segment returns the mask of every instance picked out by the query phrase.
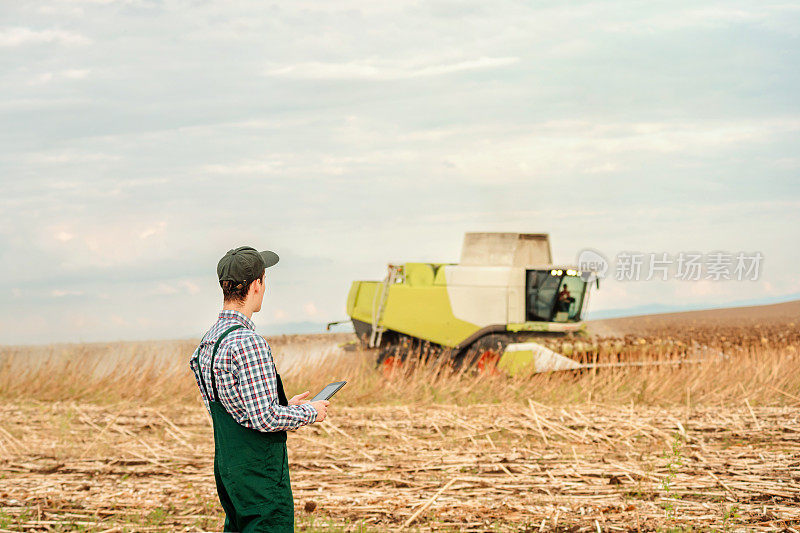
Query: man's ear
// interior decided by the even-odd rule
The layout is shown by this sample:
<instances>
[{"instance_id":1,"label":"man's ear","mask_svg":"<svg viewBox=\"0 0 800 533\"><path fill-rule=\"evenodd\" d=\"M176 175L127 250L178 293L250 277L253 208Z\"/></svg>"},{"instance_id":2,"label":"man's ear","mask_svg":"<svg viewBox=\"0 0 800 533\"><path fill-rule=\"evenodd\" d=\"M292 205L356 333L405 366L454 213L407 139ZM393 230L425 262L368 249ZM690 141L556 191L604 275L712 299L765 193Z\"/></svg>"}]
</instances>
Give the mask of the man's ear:
<instances>
[{"instance_id":1,"label":"man's ear","mask_svg":"<svg viewBox=\"0 0 800 533\"><path fill-rule=\"evenodd\" d=\"M258 290L257 283L260 280L253 280L255 281L251 282L249 287L247 297L253 296L257 294Z\"/></svg>"}]
</instances>

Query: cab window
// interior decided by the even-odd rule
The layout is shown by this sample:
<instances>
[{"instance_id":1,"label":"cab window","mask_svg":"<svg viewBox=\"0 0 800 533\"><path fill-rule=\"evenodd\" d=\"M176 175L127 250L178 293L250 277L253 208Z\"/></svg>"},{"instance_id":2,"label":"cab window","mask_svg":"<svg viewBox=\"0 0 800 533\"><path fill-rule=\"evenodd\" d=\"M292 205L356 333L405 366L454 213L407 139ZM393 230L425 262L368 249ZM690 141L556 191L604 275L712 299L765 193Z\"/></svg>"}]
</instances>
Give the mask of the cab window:
<instances>
[{"instance_id":1,"label":"cab window","mask_svg":"<svg viewBox=\"0 0 800 533\"><path fill-rule=\"evenodd\" d=\"M527 321L577 322L581 320L581 314L586 287L586 283L578 275L568 275L565 270L531 270L527 272L526 289L527 311Z\"/></svg>"}]
</instances>

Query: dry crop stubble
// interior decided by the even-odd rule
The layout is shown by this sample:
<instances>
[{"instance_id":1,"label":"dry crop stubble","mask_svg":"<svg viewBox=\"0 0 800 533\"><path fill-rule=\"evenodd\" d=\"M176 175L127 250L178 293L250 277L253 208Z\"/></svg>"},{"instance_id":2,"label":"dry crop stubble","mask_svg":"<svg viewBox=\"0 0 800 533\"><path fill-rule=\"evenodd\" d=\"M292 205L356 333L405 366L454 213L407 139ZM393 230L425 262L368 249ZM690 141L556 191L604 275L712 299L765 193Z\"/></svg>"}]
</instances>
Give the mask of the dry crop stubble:
<instances>
[{"instance_id":1,"label":"dry crop stubble","mask_svg":"<svg viewBox=\"0 0 800 533\"><path fill-rule=\"evenodd\" d=\"M337 378L350 381L333 402L329 421L290 433L290 461L299 530L384 531L391 528L511 531L568 528L579 530L686 528L773 530L800 527L800 362L796 330L790 318L780 321L712 324L693 322L694 335L708 344L725 348L727 358L674 367L619 368L577 373L508 376L452 370L437 364L405 364L386 375L375 368L371 353L318 350L305 361L293 355L323 344L316 336L270 339L289 394L316 389ZM101 530L161 531L219 529L222 520L210 472L213 449L210 427L187 363L195 343L181 342L3 349L0 364L0 531ZM674 324L627 325L637 338L691 341L685 329L670 337ZM35 359L37 350L44 352L41 363L25 365ZM621 337L595 339L600 345ZM347 337L324 341L333 346Z\"/></svg>"}]
</instances>

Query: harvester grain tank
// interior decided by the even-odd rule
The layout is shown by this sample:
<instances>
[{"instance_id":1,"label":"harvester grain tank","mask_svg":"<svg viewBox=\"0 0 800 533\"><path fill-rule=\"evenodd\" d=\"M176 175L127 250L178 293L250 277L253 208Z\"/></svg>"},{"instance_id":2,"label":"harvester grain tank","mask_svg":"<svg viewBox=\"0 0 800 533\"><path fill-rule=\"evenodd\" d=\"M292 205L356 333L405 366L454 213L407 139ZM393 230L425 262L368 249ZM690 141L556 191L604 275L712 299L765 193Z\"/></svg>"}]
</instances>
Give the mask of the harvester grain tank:
<instances>
[{"instance_id":1,"label":"harvester grain tank","mask_svg":"<svg viewBox=\"0 0 800 533\"><path fill-rule=\"evenodd\" d=\"M531 364L542 370L577 368L579 364L535 342L543 337L579 332L583 328L582 317L587 305L590 288L576 265L553 265L548 234L518 233L467 233L464 238L460 263L418 263L389 264L387 274L383 281L354 281L347 299L347 311L358 337L365 346L378 349L378 362L390 362L403 357L408 350L422 347L438 356L449 357L457 364L496 364L512 372Z\"/></svg>"}]
</instances>

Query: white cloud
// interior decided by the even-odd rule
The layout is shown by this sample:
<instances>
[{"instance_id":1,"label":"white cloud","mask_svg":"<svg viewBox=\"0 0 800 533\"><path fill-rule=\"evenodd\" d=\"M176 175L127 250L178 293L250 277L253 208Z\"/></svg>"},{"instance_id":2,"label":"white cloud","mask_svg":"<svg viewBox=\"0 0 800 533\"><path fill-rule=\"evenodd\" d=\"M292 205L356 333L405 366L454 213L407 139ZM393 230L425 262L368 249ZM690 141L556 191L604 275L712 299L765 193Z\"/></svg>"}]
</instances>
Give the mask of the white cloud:
<instances>
[{"instance_id":1,"label":"white cloud","mask_svg":"<svg viewBox=\"0 0 800 533\"><path fill-rule=\"evenodd\" d=\"M200 287L195 283L189 280L178 280L177 282L163 283L158 283L149 293L153 295L162 296L166 296L175 295L181 293L193 295L200 293Z\"/></svg>"},{"instance_id":2,"label":"white cloud","mask_svg":"<svg viewBox=\"0 0 800 533\"><path fill-rule=\"evenodd\" d=\"M154 225L146 228L139 233L139 238L144 240L157 235L163 234L166 228L166 222L162 221Z\"/></svg>"},{"instance_id":3,"label":"white cloud","mask_svg":"<svg viewBox=\"0 0 800 533\"><path fill-rule=\"evenodd\" d=\"M90 211L80 215L55 215L81 204L79 200L65 200L58 203L51 217L55 219L52 225L29 228L33 242L38 249L47 251L58 262L60 271L71 272L93 268L104 269L160 260L168 253L164 245L171 233L166 231L168 224L166 220L155 219L151 216L133 216L126 213ZM94 184L86 182L75 182L73 187L57 193L60 197L75 194L81 195ZM51 190L55 187L49 183ZM150 219L149 223L141 221Z\"/></svg>"},{"instance_id":4,"label":"white cloud","mask_svg":"<svg viewBox=\"0 0 800 533\"><path fill-rule=\"evenodd\" d=\"M318 314L318 310L316 306L313 302L307 302L309 303L305 304L303 308L306 314L310 316L315 316Z\"/></svg>"},{"instance_id":5,"label":"white cloud","mask_svg":"<svg viewBox=\"0 0 800 533\"><path fill-rule=\"evenodd\" d=\"M396 154L387 153L383 151L377 154L368 154L357 156L343 156L295 154L280 154L269 160L247 160L223 164L204 165L198 168L199 172L231 176L266 175L276 175L285 176L291 173L309 175L324 175L339 176L344 174L355 166L380 161L385 162L391 159L397 159Z\"/></svg>"},{"instance_id":6,"label":"white cloud","mask_svg":"<svg viewBox=\"0 0 800 533\"><path fill-rule=\"evenodd\" d=\"M282 161L246 161L241 163L229 164L215 164L203 166L201 170L209 173L218 174L271 174L276 173L282 168Z\"/></svg>"},{"instance_id":7,"label":"white cloud","mask_svg":"<svg viewBox=\"0 0 800 533\"><path fill-rule=\"evenodd\" d=\"M364 60L336 63L308 62L279 66L271 66L264 72L268 76L302 79L323 80L327 79L332 80L360 79L365 80L394 80L443 75L458 72L504 67L515 63L520 59L516 57L480 57L480 58L428 64L418 61L388 61Z\"/></svg>"},{"instance_id":8,"label":"white cloud","mask_svg":"<svg viewBox=\"0 0 800 533\"><path fill-rule=\"evenodd\" d=\"M150 293L153 295L163 296L170 295L174 295L179 292L176 286L165 283L159 283Z\"/></svg>"},{"instance_id":9,"label":"white cloud","mask_svg":"<svg viewBox=\"0 0 800 533\"><path fill-rule=\"evenodd\" d=\"M608 174L632 166L637 160L661 156L680 157L708 156L738 146L745 146L779 140L800 131L800 117L788 116L783 118L715 121L629 122L575 121L552 121L528 126L524 128L511 128L492 125L485 128L483 134L471 131L452 152L443 155L448 167L463 179L482 183L513 182L529 176L541 176L567 173L586 174Z\"/></svg>"},{"instance_id":10,"label":"white cloud","mask_svg":"<svg viewBox=\"0 0 800 533\"><path fill-rule=\"evenodd\" d=\"M51 291L51 297L58 298L70 296L79 296L84 294L83 291L75 290L69 290L55 289Z\"/></svg>"},{"instance_id":11,"label":"white cloud","mask_svg":"<svg viewBox=\"0 0 800 533\"><path fill-rule=\"evenodd\" d=\"M84 163L94 163L114 161L119 160L120 156L99 152L90 152L75 150L55 150L51 151L31 152L24 157L31 163L36 164L54 164L59 165L63 164Z\"/></svg>"},{"instance_id":12,"label":"white cloud","mask_svg":"<svg viewBox=\"0 0 800 533\"><path fill-rule=\"evenodd\" d=\"M71 327L80 330L98 325L98 320L95 318L79 312L69 315L68 322Z\"/></svg>"},{"instance_id":13,"label":"white cloud","mask_svg":"<svg viewBox=\"0 0 800 533\"><path fill-rule=\"evenodd\" d=\"M57 29L39 30L23 27L17 27L0 30L0 47L14 47L32 44L44 44L55 43L69 45L76 45L87 44L91 42L87 37L77 33Z\"/></svg>"},{"instance_id":14,"label":"white cloud","mask_svg":"<svg viewBox=\"0 0 800 533\"><path fill-rule=\"evenodd\" d=\"M61 242L67 242L73 239L74 239L74 234L73 234L68 231L64 230L60 230L55 233L54 236L55 239Z\"/></svg>"},{"instance_id":15,"label":"white cloud","mask_svg":"<svg viewBox=\"0 0 800 533\"><path fill-rule=\"evenodd\" d=\"M70 69L54 72L45 72L37 75L29 82L34 85L38 85L60 80L75 80L84 79L88 77L90 70L86 69Z\"/></svg>"},{"instance_id":16,"label":"white cloud","mask_svg":"<svg viewBox=\"0 0 800 533\"><path fill-rule=\"evenodd\" d=\"M645 34L692 29L714 29L737 26L748 24L761 26L766 24L774 28L781 28L773 21L790 17L798 12L798 6L790 4L776 4L770 5L754 2L749 10L741 6L728 5L704 6L700 5L685 9L677 9L659 13L646 18L636 17L625 20L618 20L601 24L602 29L606 31L633 34Z\"/></svg>"},{"instance_id":17,"label":"white cloud","mask_svg":"<svg viewBox=\"0 0 800 533\"><path fill-rule=\"evenodd\" d=\"M187 280L181 280L178 284L185 289L187 293L192 295L196 294L200 292L200 287L195 283L191 281Z\"/></svg>"},{"instance_id":18,"label":"white cloud","mask_svg":"<svg viewBox=\"0 0 800 533\"><path fill-rule=\"evenodd\" d=\"M284 310L280 309L276 309L273 314L273 315L276 320L284 320L288 316L286 312Z\"/></svg>"},{"instance_id":19,"label":"white cloud","mask_svg":"<svg viewBox=\"0 0 800 533\"><path fill-rule=\"evenodd\" d=\"M122 4L131 4L136 3L136 0L58 0L59 2L73 4L78 4L101 5L107 5L115 3Z\"/></svg>"}]
</instances>

